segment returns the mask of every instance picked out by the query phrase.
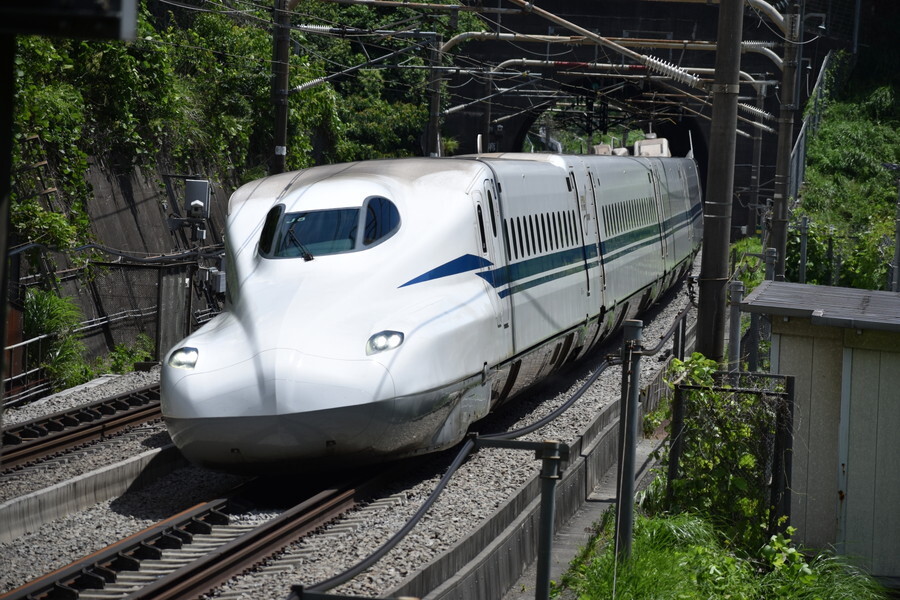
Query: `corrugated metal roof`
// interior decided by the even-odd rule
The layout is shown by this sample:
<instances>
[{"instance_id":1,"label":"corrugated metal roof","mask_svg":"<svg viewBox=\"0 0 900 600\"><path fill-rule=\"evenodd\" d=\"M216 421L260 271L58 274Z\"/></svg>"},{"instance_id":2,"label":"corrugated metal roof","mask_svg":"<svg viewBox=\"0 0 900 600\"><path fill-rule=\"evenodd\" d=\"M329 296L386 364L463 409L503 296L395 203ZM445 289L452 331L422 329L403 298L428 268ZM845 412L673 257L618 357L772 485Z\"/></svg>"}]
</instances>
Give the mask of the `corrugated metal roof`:
<instances>
[{"instance_id":1,"label":"corrugated metal roof","mask_svg":"<svg viewBox=\"0 0 900 600\"><path fill-rule=\"evenodd\" d=\"M900 293L769 281L765 281L746 297L741 304L742 311L782 316L809 318L813 324L848 328L882 330L900 332Z\"/></svg>"}]
</instances>

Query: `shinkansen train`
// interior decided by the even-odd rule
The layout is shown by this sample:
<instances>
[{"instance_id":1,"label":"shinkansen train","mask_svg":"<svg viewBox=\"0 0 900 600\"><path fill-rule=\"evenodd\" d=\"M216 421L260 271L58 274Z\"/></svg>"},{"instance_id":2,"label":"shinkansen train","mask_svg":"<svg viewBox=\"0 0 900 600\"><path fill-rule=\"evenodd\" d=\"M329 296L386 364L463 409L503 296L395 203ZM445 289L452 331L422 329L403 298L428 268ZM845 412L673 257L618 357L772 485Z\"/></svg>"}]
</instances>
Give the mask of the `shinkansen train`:
<instances>
[{"instance_id":1,"label":"shinkansen train","mask_svg":"<svg viewBox=\"0 0 900 600\"><path fill-rule=\"evenodd\" d=\"M689 270L701 240L701 191L693 159L541 154L498 154L456 158L408 158L321 166L260 179L238 189L229 200L226 240L227 289L226 310L166 354L161 377L163 415L175 444L194 464L236 472L275 469L311 470L375 462L444 449L461 441L470 425L551 372L585 354L628 319L646 309Z\"/></svg>"}]
</instances>

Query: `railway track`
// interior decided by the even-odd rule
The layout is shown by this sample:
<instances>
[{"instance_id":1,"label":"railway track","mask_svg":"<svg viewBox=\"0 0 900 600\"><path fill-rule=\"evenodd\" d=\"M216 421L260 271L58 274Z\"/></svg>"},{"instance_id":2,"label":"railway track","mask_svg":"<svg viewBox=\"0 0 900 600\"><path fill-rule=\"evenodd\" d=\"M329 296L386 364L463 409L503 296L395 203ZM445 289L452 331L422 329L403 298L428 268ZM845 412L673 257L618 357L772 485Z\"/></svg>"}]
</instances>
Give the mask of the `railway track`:
<instances>
[{"instance_id":1,"label":"railway track","mask_svg":"<svg viewBox=\"0 0 900 600\"><path fill-rule=\"evenodd\" d=\"M240 497L257 483L251 481L229 498L216 500L196 506L74 563L0 596L0 600L55 599L112 600L119 598L156 600L198 597L238 574L258 564L290 544L357 506L377 486L381 485L387 475L382 473L372 477L364 477L309 495L293 507L259 525L243 523L230 515L243 512L246 501Z\"/></svg>"},{"instance_id":2,"label":"railway track","mask_svg":"<svg viewBox=\"0 0 900 600\"><path fill-rule=\"evenodd\" d=\"M91 404L22 423L3 429L0 462L3 471L11 470L79 446L110 437L128 428L160 418L160 392L158 383L139 388L123 394L112 396Z\"/></svg>"}]
</instances>

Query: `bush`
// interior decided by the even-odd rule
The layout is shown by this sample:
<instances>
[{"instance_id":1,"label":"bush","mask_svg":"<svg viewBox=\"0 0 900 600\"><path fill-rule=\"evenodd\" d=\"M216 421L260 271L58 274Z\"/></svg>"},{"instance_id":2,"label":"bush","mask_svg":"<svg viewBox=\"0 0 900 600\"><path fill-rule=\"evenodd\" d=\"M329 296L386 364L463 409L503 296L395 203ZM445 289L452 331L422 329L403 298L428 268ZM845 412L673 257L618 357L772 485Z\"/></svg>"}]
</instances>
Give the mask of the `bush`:
<instances>
[{"instance_id":1,"label":"bush","mask_svg":"<svg viewBox=\"0 0 900 600\"><path fill-rule=\"evenodd\" d=\"M29 355L29 361L33 364L39 364L45 369L51 381L52 388L56 391L77 385L91 379L95 374L84 357L85 347L75 333L76 328L81 322L83 316L71 297L60 298L51 292L33 288L28 290L26 296L24 318L24 331L26 338L31 339L44 335L50 336L47 343L34 345L35 350Z\"/></svg>"},{"instance_id":2,"label":"bush","mask_svg":"<svg viewBox=\"0 0 900 600\"><path fill-rule=\"evenodd\" d=\"M805 177L787 249L786 276L793 281L799 280L800 247L799 220L805 213L811 220L808 242L807 283L876 290L886 288L888 265L893 257L893 224L897 194L896 173L884 168L885 163L900 163L900 145L896 141L896 130L900 120L900 107L894 87L881 85L827 104L820 125L809 139Z\"/></svg>"},{"instance_id":3,"label":"bush","mask_svg":"<svg viewBox=\"0 0 900 600\"><path fill-rule=\"evenodd\" d=\"M709 517L736 547L752 552L763 542L761 523L766 523L769 515L767 484L770 446L775 434L775 407L762 395L729 391L712 389L716 384L713 378L718 364L696 353L686 361L673 360L670 378L695 387L684 392L685 415L678 478L670 482L673 493L671 510L694 512Z\"/></svg>"},{"instance_id":4,"label":"bush","mask_svg":"<svg viewBox=\"0 0 900 600\"><path fill-rule=\"evenodd\" d=\"M132 345L120 344L115 346L114 350L110 353L107 359L102 363L104 366L103 370L121 374L133 371L136 363L147 361L152 358L155 346L153 340L145 334L142 333L137 336L136 342Z\"/></svg>"}]
</instances>

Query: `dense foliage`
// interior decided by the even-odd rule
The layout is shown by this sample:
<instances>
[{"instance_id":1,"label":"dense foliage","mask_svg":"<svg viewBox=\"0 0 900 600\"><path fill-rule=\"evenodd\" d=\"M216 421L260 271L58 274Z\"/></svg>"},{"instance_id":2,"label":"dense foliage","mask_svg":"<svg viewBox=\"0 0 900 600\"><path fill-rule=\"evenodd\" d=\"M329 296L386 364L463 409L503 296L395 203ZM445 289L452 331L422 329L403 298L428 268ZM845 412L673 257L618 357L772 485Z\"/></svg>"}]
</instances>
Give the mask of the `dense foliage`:
<instances>
[{"instance_id":1,"label":"dense foliage","mask_svg":"<svg viewBox=\"0 0 900 600\"><path fill-rule=\"evenodd\" d=\"M763 257L762 241L756 236L741 239L731 246L731 252L732 258L730 262L733 266L735 277L744 284L744 295L748 294L765 279L765 262Z\"/></svg>"},{"instance_id":2,"label":"dense foliage","mask_svg":"<svg viewBox=\"0 0 900 600\"><path fill-rule=\"evenodd\" d=\"M125 43L23 37L17 38L14 166L17 173L11 203L16 242L32 241L63 248L87 241L89 229L83 208L92 193L84 179L90 160L102 162L114 174L127 173L136 166L150 172L203 172L232 186L265 174L275 145L271 80L273 48L271 3L249 3L239 11L203 2L180 5L144 0L139 16L137 40ZM290 95L287 168L294 169L321 163L422 153L421 136L428 118L428 70L413 68L426 63L429 49L422 41L379 35L325 35L292 30L289 85L292 89L397 49L410 48L389 64L404 63L404 69L361 69L351 77L335 78ZM444 35L481 27L471 14L432 18L410 10L381 10L302 0L292 14L292 25L344 26L362 30L421 29ZM46 159L58 192L58 207L37 195L42 186L35 171L21 168Z\"/></svg>"},{"instance_id":3,"label":"dense foliage","mask_svg":"<svg viewBox=\"0 0 900 600\"><path fill-rule=\"evenodd\" d=\"M841 90L829 89L823 106L818 106L820 123L809 142L805 179L801 202L795 211L788 251L788 278L797 282L799 275L801 230L798 225L804 215L811 220L808 242L807 283L885 290L894 244L894 220L900 172L887 169L884 164L900 164L900 145L895 134L900 123L900 86L890 78L871 79L866 73L881 64L880 59L860 58L854 78ZM832 73L827 84L834 88Z\"/></svg>"},{"instance_id":4,"label":"dense foliage","mask_svg":"<svg viewBox=\"0 0 900 600\"><path fill-rule=\"evenodd\" d=\"M662 471L639 496L630 557L616 555L614 543L614 510L606 511L592 538L556 587L558 597L638 599L642 600L696 598L715 600L746 600L795 599L840 600L846 599L885 600L888 594L873 578L844 558L826 552L814 553L797 546L791 539L795 530L787 525L782 532L766 535L770 511L766 496L768 443L774 430L773 408L755 395L741 394L720 384L714 389L715 363L696 353L689 360L674 362L669 378L689 387L679 475L669 495Z\"/></svg>"},{"instance_id":5,"label":"dense foliage","mask_svg":"<svg viewBox=\"0 0 900 600\"><path fill-rule=\"evenodd\" d=\"M714 377L718 364L696 353L686 361L673 360L669 376L684 385L693 386L689 393L684 394L685 414L678 478L670 482L673 492L670 508L702 513L712 520L731 542L739 547L756 548L761 544L764 530L759 526L768 522L769 512L767 485L770 445L775 433L775 406L763 395L716 390Z\"/></svg>"},{"instance_id":6,"label":"dense foliage","mask_svg":"<svg viewBox=\"0 0 900 600\"><path fill-rule=\"evenodd\" d=\"M147 334L139 334L134 344L117 344L109 355L90 362L85 357L85 346L78 334L78 329L84 317L72 297L60 297L54 291L32 288L27 291L24 306L24 337L30 340L41 339L27 346L27 362L29 368L41 368L48 379L52 390L56 391L73 387L104 373L125 373L133 370L136 363L149 360L153 356L154 342Z\"/></svg>"},{"instance_id":7,"label":"dense foliage","mask_svg":"<svg viewBox=\"0 0 900 600\"><path fill-rule=\"evenodd\" d=\"M39 366L43 368L54 391L82 383L90 377L92 371L84 357L84 345L76 334L76 328L80 325L82 314L71 298L61 298L51 291L34 288L28 291L24 310L24 332L27 339L33 339L46 335L44 339L28 348L28 363L31 368Z\"/></svg>"}]
</instances>

